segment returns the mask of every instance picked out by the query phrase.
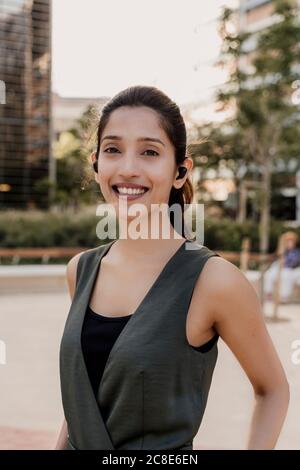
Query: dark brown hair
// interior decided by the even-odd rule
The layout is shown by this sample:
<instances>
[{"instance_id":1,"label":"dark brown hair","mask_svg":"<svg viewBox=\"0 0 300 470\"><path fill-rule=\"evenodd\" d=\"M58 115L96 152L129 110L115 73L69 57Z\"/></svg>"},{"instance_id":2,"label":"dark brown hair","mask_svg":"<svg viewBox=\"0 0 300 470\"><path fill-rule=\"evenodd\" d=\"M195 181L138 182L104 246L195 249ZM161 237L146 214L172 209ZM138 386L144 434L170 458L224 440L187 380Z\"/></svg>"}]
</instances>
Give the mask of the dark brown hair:
<instances>
[{"instance_id":1,"label":"dark brown hair","mask_svg":"<svg viewBox=\"0 0 300 470\"><path fill-rule=\"evenodd\" d=\"M129 87L121 91L107 102L102 109L98 126L97 135L97 143L96 158L98 159L99 155L101 138L110 116L113 111L123 106L137 107L140 106L146 106L157 112L160 126L165 132L173 145L175 149L175 159L177 167L181 165L187 156L187 137L185 124L179 108L176 103L169 98L166 94L157 88L152 86L138 86ZM180 205L182 216L182 224L180 228L182 236L188 239L187 228L184 223L184 204L190 204L193 199L193 187L191 181L187 178L183 186L178 189L172 187L169 198L168 205L169 207L176 203ZM174 214L170 211L170 222L174 228Z\"/></svg>"}]
</instances>

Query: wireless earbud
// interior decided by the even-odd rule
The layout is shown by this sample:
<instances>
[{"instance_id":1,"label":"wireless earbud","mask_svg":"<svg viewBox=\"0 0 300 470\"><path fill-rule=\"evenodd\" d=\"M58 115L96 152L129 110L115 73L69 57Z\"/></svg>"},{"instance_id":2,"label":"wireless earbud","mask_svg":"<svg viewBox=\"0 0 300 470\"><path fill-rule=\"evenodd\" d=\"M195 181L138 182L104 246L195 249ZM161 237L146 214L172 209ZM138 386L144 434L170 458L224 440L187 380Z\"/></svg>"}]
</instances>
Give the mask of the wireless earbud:
<instances>
[{"instance_id":1,"label":"wireless earbud","mask_svg":"<svg viewBox=\"0 0 300 470\"><path fill-rule=\"evenodd\" d=\"M176 178L176 179L180 179L184 177L187 171L187 168L183 166L181 166L178 168L179 174Z\"/></svg>"}]
</instances>

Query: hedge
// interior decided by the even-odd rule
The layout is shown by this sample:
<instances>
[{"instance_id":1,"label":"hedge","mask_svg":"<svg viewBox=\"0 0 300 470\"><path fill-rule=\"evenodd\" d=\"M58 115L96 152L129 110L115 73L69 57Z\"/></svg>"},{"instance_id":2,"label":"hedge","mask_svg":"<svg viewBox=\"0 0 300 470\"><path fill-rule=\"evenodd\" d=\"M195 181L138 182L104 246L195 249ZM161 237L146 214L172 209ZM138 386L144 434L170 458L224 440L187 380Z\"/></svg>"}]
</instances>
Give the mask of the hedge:
<instances>
[{"instance_id":1,"label":"hedge","mask_svg":"<svg viewBox=\"0 0 300 470\"><path fill-rule=\"evenodd\" d=\"M96 237L96 227L100 219L95 210L88 209L77 213L64 212L60 213L48 211L0 211L0 247L71 247L75 246L84 247L94 247L108 242ZM259 244L258 223L251 221L242 224L230 219L206 219L204 226L204 244L213 250L240 251L242 240L246 235L251 239L251 252L259 252ZM279 235L290 228L279 221L272 221L270 228L270 247L269 252L275 252ZM300 237L300 229L294 229Z\"/></svg>"}]
</instances>

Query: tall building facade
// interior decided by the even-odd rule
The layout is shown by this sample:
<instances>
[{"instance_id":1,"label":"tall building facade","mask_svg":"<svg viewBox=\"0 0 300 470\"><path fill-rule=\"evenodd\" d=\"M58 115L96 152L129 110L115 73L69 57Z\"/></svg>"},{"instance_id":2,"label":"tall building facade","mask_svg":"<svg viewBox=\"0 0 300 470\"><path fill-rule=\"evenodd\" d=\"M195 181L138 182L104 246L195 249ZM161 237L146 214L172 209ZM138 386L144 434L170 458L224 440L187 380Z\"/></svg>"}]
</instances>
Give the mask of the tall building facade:
<instances>
[{"instance_id":1,"label":"tall building facade","mask_svg":"<svg viewBox=\"0 0 300 470\"><path fill-rule=\"evenodd\" d=\"M0 105L0 208L47 208L49 203L49 188L47 182L53 178L53 171L51 165L51 0L0 0L0 81L5 84L5 103Z\"/></svg>"},{"instance_id":2,"label":"tall building facade","mask_svg":"<svg viewBox=\"0 0 300 470\"><path fill-rule=\"evenodd\" d=\"M264 28L273 22L271 16L273 12L273 0L240 0L240 13L241 25L243 29L247 28L248 30L250 29L253 31Z\"/></svg>"}]
</instances>

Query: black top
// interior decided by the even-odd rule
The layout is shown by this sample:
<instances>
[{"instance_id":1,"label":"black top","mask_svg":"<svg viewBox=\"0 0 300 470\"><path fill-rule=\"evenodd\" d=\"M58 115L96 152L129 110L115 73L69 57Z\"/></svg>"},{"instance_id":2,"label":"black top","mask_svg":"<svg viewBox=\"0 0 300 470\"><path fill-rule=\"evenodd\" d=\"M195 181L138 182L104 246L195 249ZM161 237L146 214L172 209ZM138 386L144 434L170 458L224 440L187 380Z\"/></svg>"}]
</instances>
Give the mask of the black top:
<instances>
[{"instance_id":1,"label":"black top","mask_svg":"<svg viewBox=\"0 0 300 470\"><path fill-rule=\"evenodd\" d=\"M125 325L132 315L113 317L104 316L95 312L88 305L83 325L81 338L83 354L91 384L96 396L97 394L100 382L105 366L107 360L114 343ZM217 340L219 335L217 334L207 342L199 347L191 346L193 348L201 352L205 352L209 351Z\"/></svg>"},{"instance_id":2,"label":"black top","mask_svg":"<svg viewBox=\"0 0 300 470\"><path fill-rule=\"evenodd\" d=\"M81 338L83 353L92 387L96 396L107 359L115 341L128 320L130 319L131 315L116 317L111 317L103 316L95 312L88 306L83 325Z\"/></svg>"}]
</instances>

